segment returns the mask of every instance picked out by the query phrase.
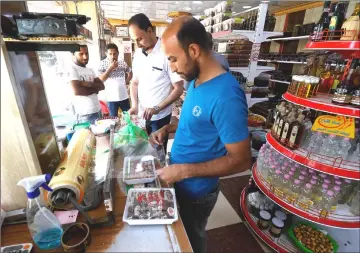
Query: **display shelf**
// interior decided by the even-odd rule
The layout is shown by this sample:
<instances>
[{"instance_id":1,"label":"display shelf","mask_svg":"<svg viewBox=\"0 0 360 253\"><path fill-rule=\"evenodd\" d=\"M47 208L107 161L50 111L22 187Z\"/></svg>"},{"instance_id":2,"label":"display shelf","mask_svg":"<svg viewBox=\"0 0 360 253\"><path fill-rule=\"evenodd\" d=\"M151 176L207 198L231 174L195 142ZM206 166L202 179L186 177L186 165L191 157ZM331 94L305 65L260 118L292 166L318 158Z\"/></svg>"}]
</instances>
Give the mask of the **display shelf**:
<instances>
[{"instance_id":1,"label":"display shelf","mask_svg":"<svg viewBox=\"0 0 360 253\"><path fill-rule=\"evenodd\" d=\"M304 98L298 97L287 92L283 95L284 99L292 103L309 108L334 114L340 115L357 118L360 118L360 108L354 107L349 105L347 106L343 106L337 105L331 102L332 99L332 95L322 94L317 95L316 97L310 98Z\"/></svg>"},{"instance_id":2,"label":"display shelf","mask_svg":"<svg viewBox=\"0 0 360 253\"><path fill-rule=\"evenodd\" d=\"M313 208L303 209L297 206L297 203L290 203L282 197L274 193L270 185L262 176L259 172L257 168L257 164L255 163L252 169L253 178L256 184L263 193L273 201L283 208L292 213L303 218L312 222L331 227L346 229L360 229L360 217L352 215L349 211L347 205L339 205L335 213L331 213L326 217L320 216L320 211Z\"/></svg>"},{"instance_id":3,"label":"display shelf","mask_svg":"<svg viewBox=\"0 0 360 253\"><path fill-rule=\"evenodd\" d=\"M258 62L262 62L273 63L280 63L295 64L307 64L307 62L303 62L291 61L286 61L270 60L258 60Z\"/></svg>"},{"instance_id":4,"label":"display shelf","mask_svg":"<svg viewBox=\"0 0 360 253\"><path fill-rule=\"evenodd\" d=\"M269 79L269 81L276 82L277 83L290 84L290 82L286 81L275 80L273 79Z\"/></svg>"},{"instance_id":5,"label":"display shelf","mask_svg":"<svg viewBox=\"0 0 360 253\"><path fill-rule=\"evenodd\" d=\"M312 169L328 174L345 178L356 180L360 180L360 170L358 169L360 165L359 163L341 160L340 158L336 159L336 158L327 157L314 153L302 148L299 148L295 150L291 150L287 148L282 145L274 138L269 131L266 136L267 142L271 145L273 149L294 161Z\"/></svg>"},{"instance_id":6,"label":"display shelf","mask_svg":"<svg viewBox=\"0 0 360 253\"><path fill-rule=\"evenodd\" d=\"M248 207L247 200L247 196L249 192L250 186L246 186L242 191L240 197L240 207L243 215L246 221L244 224L257 236L267 245L271 248L277 252L281 253L294 252L301 252L293 244L288 237L285 230L279 238L274 238L268 230L260 230L257 225L258 218L249 212Z\"/></svg>"},{"instance_id":7,"label":"display shelf","mask_svg":"<svg viewBox=\"0 0 360 253\"><path fill-rule=\"evenodd\" d=\"M230 71L239 72L241 72L242 73L244 77L248 77L249 73L249 67L230 67ZM270 71L275 70L275 67L267 66L257 66L256 71L256 76L257 76L261 73L266 71Z\"/></svg>"},{"instance_id":8,"label":"display shelf","mask_svg":"<svg viewBox=\"0 0 360 253\"><path fill-rule=\"evenodd\" d=\"M331 41L309 41L306 45L304 49L305 50L312 50L310 51L321 50L332 51L337 52L343 55L343 56L359 58L360 56L360 41L348 41L335 40Z\"/></svg>"},{"instance_id":9,"label":"display shelf","mask_svg":"<svg viewBox=\"0 0 360 253\"><path fill-rule=\"evenodd\" d=\"M223 31L217 32L212 34L213 38L213 39L228 40L237 40L246 38L250 40L248 41L254 42L255 35L255 31L245 30L233 30L231 31ZM263 42L269 37L278 36L282 36L284 32L273 32L263 31L263 35L260 39L261 42Z\"/></svg>"},{"instance_id":10,"label":"display shelf","mask_svg":"<svg viewBox=\"0 0 360 253\"><path fill-rule=\"evenodd\" d=\"M58 43L65 44L78 44L82 45L91 44L93 43L92 40L86 38L68 37L39 37L35 38L30 38L27 40L18 40L10 38L4 38L4 41L8 43L23 43L27 44L31 43L48 44L60 44Z\"/></svg>"},{"instance_id":11,"label":"display shelf","mask_svg":"<svg viewBox=\"0 0 360 253\"><path fill-rule=\"evenodd\" d=\"M272 40L272 38L265 40L265 42L278 41L283 41L298 40L308 39L311 36L309 35L305 35L303 36L299 36L289 37L273 38Z\"/></svg>"}]
</instances>

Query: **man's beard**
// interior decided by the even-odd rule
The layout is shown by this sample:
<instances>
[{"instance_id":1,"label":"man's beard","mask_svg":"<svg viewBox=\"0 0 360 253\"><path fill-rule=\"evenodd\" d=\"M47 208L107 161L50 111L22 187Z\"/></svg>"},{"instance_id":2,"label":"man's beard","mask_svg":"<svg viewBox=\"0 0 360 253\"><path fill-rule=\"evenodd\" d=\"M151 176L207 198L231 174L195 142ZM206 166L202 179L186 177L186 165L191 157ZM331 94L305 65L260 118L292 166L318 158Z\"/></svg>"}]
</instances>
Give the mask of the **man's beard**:
<instances>
[{"instance_id":1,"label":"man's beard","mask_svg":"<svg viewBox=\"0 0 360 253\"><path fill-rule=\"evenodd\" d=\"M188 82L193 80L197 78L198 78L198 77L200 73L200 68L197 62L193 61L192 62L191 67L189 72L185 74L186 73L179 73L177 74L182 75L184 76L186 81Z\"/></svg>"}]
</instances>

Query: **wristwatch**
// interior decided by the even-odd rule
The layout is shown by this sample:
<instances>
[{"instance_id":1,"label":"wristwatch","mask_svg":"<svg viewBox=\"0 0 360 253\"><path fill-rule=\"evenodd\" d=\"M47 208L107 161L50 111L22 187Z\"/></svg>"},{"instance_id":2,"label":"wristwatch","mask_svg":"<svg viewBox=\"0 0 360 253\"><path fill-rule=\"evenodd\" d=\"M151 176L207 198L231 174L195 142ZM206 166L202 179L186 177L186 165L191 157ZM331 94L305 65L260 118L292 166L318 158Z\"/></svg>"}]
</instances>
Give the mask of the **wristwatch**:
<instances>
[{"instance_id":1,"label":"wristwatch","mask_svg":"<svg viewBox=\"0 0 360 253\"><path fill-rule=\"evenodd\" d=\"M153 109L154 109L156 114L160 112L160 110L159 106L154 106Z\"/></svg>"}]
</instances>

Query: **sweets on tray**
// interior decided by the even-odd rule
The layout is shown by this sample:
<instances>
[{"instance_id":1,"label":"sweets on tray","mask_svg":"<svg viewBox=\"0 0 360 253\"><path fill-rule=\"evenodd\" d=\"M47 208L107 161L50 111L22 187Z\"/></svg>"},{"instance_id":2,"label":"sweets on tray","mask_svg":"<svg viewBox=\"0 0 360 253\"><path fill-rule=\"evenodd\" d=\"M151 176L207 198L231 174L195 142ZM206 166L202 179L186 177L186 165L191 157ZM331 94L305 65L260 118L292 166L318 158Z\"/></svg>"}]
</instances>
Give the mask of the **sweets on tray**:
<instances>
[{"instance_id":1,"label":"sweets on tray","mask_svg":"<svg viewBox=\"0 0 360 253\"><path fill-rule=\"evenodd\" d=\"M133 225L160 224L170 224L177 220L177 214L176 201L174 189L170 188L148 188L144 189L130 189L128 193L127 200L125 208L123 220Z\"/></svg>"},{"instance_id":2,"label":"sweets on tray","mask_svg":"<svg viewBox=\"0 0 360 253\"><path fill-rule=\"evenodd\" d=\"M154 157L150 155L145 156L125 157L124 160L123 177L125 182L129 184L131 184L148 183L152 181L156 178L155 171Z\"/></svg>"}]
</instances>

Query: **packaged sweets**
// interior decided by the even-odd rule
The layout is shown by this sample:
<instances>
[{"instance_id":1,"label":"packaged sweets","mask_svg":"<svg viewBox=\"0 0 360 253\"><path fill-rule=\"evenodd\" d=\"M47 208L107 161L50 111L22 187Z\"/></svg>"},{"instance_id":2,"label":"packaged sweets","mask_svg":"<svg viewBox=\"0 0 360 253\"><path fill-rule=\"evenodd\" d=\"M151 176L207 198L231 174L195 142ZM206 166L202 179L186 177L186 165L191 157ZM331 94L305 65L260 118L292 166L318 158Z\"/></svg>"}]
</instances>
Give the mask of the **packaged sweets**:
<instances>
[{"instance_id":1,"label":"packaged sweets","mask_svg":"<svg viewBox=\"0 0 360 253\"><path fill-rule=\"evenodd\" d=\"M178 219L178 214L176 202L175 192L173 188L147 188L143 189L129 189L126 203L123 217L123 221L131 225L144 225L167 224L171 224Z\"/></svg>"},{"instance_id":2,"label":"packaged sweets","mask_svg":"<svg viewBox=\"0 0 360 253\"><path fill-rule=\"evenodd\" d=\"M146 155L148 156L142 156L126 157L124 158L123 173L123 179L125 183L130 184L135 184L148 183L154 181L156 177L155 172L155 168L154 157L150 155Z\"/></svg>"}]
</instances>

